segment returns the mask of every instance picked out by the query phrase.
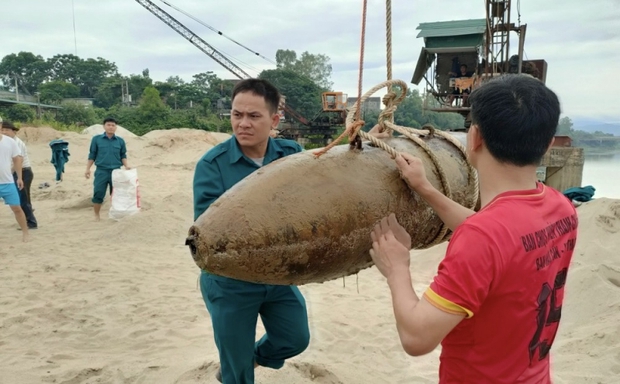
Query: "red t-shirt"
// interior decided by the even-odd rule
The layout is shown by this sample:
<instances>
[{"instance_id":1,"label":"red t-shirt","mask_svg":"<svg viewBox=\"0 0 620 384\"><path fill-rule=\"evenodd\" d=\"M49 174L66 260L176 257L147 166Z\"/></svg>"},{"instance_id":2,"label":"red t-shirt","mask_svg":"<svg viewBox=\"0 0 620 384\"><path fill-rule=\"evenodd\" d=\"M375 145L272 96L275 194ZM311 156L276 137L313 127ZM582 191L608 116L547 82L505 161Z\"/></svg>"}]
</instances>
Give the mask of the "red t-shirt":
<instances>
[{"instance_id":1,"label":"red t-shirt","mask_svg":"<svg viewBox=\"0 0 620 384\"><path fill-rule=\"evenodd\" d=\"M470 217L455 230L444 259L439 266L437 275L424 296L432 304L446 312L466 312L468 316L443 339L439 371L440 383L509 383L550 384L549 350L555 338L561 314L567 272L572 256L577 233L577 214L570 201L560 193L539 183L535 190L502 193L483 209Z\"/></svg>"}]
</instances>

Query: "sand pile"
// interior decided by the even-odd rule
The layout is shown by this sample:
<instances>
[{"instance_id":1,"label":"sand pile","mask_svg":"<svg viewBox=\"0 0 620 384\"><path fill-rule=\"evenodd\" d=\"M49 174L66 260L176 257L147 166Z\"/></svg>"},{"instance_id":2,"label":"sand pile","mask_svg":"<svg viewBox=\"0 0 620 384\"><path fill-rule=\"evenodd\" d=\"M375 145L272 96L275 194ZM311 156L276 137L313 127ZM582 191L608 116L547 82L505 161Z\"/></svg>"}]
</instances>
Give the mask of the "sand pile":
<instances>
[{"instance_id":1,"label":"sand pile","mask_svg":"<svg viewBox=\"0 0 620 384\"><path fill-rule=\"evenodd\" d=\"M147 141L143 148L142 153L143 159L142 163L150 163L155 168L163 166L180 168L184 170L192 170L199 159L204 153L217 144L230 138L229 134L223 133L211 132L193 129L182 128L180 129L160 130L152 131L141 137Z\"/></svg>"},{"instance_id":2,"label":"sand pile","mask_svg":"<svg viewBox=\"0 0 620 384\"><path fill-rule=\"evenodd\" d=\"M0 336L0 383L180 383L216 383L213 375L219 365L209 317L196 284L198 270L183 242L192 223L192 179L195 162L207 149L228 136L193 130L156 131L144 139L126 137L130 162L139 171L143 211L118 222L107 220L93 222L90 200L93 181L83 178L90 136L67 133L71 152L63 183L55 185L48 141L59 135L48 130L32 131L24 129L20 134L31 138L28 144L35 177L31 194L40 228L32 233L32 243L22 244L9 210L0 216ZM257 369L257 383L318 384L437 383L439 349L421 358L411 358L402 351L395 328L388 286L374 267L344 280L301 286L308 306L312 339L308 351L288 362L282 370ZM618 383L620 367L620 200L599 199L579 206L580 229L573 265L568 280L560 330L552 351L554 384ZM415 290L420 294L427 287L446 248L445 243L427 250L412 252L411 271ZM51 187L38 190L38 184L48 181ZM106 215L110 205L107 197L102 210ZM260 320L257 338L263 334Z\"/></svg>"},{"instance_id":3,"label":"sand pile","mask_svg":"<svg viewBox=\"0 0 620 384\"><path fill-rule=\"evenodd\" d=\"M579 220L579 230L577 244L566 288L566 300L562 313L562 321L554 349L555 362L554 367L558 378L557 383L566 384L591 382L596 383L615 383L620 374L620 262L617 251L620 246L620 200L601 198L585 204L578 208Z\"/></svg>"},{"instance_id":4,"label":"sand pile","mask_svg":"<svg viewBox=\"0 0 620 384\"><path fill-rule=\"evenodd\" d=\"M214 146L223 141L231 137L229 134L216 132L210 132L202 130L183 128L177 128L179 129L157 130L149 132L142 137L149 140L150 145L159 147L167 150L175 148L187 148L187 145L197 145L201 146L205 143L211 146Z\"/></svg>"},{"instance_id":5,"label":"sand pile","mask_svg":"<svg viewBox=\"0 0 620 384\"><path fill-rule=\"evenodd\" d=\"M60 202L59 208L70 209L74 207L77 202L87 198L90 200L89 191L85 191L81 188L72 187L72 185L68 183L62 183L52 187L42 188L36 192L39 197L39 200L56 200Z\"/></svg>"},{"instance_id":6,"label":"sand pile","mask_svg":"<svg viewBox=\"0 0 620 384\"><path fill-rule=\"evenodd\" d=\"M96 124L82 130L82 134L93 136L98 134L102 134L105 132L102 124ZM124 139L129 138L137 138L138 136L133 133L125 128L119 125L117 125L116 135L117 134Z\"/></svg>"},{"instance_id":7,"label":"sand pile","mask_svg":"<svg viewBox=\"0 0 620 384\"><path fill-rule=\"evenodd\" d=\"M29 144L33 144L42 143L49 144L50 141L57 139L64 139L78 135L73 132L61 132L54 129L50 127L22 127L18 132L17 136L22 139L25 143Z\"/></svg>"}]
</instances>

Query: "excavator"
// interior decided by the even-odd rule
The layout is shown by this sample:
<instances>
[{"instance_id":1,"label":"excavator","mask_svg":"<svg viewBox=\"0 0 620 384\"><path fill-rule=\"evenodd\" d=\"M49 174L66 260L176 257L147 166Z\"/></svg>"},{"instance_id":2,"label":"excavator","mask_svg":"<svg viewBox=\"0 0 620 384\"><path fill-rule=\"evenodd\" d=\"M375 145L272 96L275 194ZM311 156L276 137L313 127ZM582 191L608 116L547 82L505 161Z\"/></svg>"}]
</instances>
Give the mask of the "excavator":
<instances>
[{"instance_id":1,"label":"excavator","mask_svg":"<svg viewBox=\"0 0 620 384\"><path fill-rule=\"evenodd\" d=\"M322 107L311 120L306 118L286 104L286 97L281 98L279 111L281 122L278 128L279 136L296 141L303 145L309 143L323 145L329 144L333 139L334 135L338 134L340 128L344 126L347 112L347 95L341 92L323 92L322 97ZM150 0L134 0L178 33L203 52L238 78L243 79L252 78L244 70L165 11ZM287 115L293 120L288 120Z\"/></svg>"}]
</instances>

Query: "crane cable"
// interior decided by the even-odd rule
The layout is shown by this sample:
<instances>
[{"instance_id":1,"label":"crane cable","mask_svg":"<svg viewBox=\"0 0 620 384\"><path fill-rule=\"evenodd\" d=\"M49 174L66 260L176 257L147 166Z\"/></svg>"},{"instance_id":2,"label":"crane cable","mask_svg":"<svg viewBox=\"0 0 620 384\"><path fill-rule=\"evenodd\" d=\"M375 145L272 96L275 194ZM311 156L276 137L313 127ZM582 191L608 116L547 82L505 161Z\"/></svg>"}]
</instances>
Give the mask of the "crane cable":
<instances>
[{"instance_id":1,"label":"crane cable","mask_svg":"<svg viewBox=\"0 0 620 384\"><path fill-rule=\"evenodd\" d=\"M197 18L164 0L159 1L183 14L197 22L213 31L229 40L252 53L257 56L258 56L275 65L277 63L261 54L240 43L232 38L226 35L222 32L200 20Z\"/></svg>"}]
</instances>

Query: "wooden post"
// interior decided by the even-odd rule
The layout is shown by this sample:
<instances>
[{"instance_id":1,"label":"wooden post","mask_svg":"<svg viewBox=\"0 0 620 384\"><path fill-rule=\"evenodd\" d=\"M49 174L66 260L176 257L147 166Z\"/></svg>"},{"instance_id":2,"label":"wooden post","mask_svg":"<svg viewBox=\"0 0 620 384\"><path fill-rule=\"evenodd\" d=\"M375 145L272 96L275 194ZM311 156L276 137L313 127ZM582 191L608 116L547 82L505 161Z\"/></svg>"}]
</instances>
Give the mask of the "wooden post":
<instances>
[{"instance_id":1,"label":"wooden post","mask_svg":"<svg viewBox=\"0 0 620 384\"><path fill-rule=\"evenodd\" d=\"M552 147L545 155L541 162L541 166L546 168L545 177L545 184L562 192L567 189L574 187L581 187L585 157L583 148L575 147Z\"/></svg>"}]
</instances>

